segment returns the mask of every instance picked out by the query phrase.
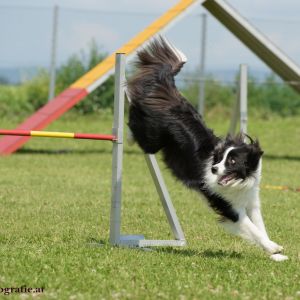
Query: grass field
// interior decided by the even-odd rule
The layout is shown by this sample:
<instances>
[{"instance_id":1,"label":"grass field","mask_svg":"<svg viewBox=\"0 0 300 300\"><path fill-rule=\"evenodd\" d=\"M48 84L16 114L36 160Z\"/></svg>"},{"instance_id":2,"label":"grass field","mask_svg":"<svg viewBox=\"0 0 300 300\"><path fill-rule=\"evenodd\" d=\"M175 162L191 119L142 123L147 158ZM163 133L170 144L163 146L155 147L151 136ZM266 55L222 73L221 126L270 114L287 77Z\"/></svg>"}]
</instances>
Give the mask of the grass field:
<instances>
[{"instance_id":1,"label":"grass field","mask_svg":"<svg viewBox=\"0 0 300 300\"><path fill-rule=\"evenodd\" d=\"M262 189L261 196L266 225L272 239L285 247L285 254L289 256L289 260L281 263L272 261L261 250L225 233L216 223L216 219L196 193L189 191L171 177L168 171L162 167L168 187L189 245L183 248L162 248L149 252L132 249L115 248L108 245L109 229L111 163L111 143L107 142L45 139L31 140L22 151L9 157L1 157L0 196L1 215L0 234L0 287L44 287L44 294L33 294L35 299L247 299L299 299L300 295L300 192ZM147 238L164 239L172 238L140 150L136 147L125 146L122 232L134 234L144 233ZM300 117L283 119L271 117L267 120L250 120L249 133L260 138L265 154L263 166L263 185L287 185L293 188L300 188ZM69 115L51 125L48 130L110 133L112 124L111 115L80 117ZM229 124L221 118L211 117L207 122L220 134L224 134ZM29 294L12 294L5 296L1 293L0 299L32 299ZM15 124L7 120L0 120L0 128L13 128ZM90 242L102 241L105 246L97 248L89 247Z\"/></svg>"}]
</instances>

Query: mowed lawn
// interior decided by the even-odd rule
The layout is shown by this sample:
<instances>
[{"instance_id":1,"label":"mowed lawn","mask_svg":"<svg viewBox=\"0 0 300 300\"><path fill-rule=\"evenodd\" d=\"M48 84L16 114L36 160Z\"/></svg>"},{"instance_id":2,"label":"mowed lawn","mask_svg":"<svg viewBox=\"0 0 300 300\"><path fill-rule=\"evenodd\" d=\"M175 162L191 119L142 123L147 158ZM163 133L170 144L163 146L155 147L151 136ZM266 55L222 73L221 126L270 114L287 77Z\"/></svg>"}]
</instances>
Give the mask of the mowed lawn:
<instances>
[{"instance_id":1,"label":"mowed lawn","mask_svg":"<svg viewBox=\"0 0 300 300\"><path fill-rule=\"evenodd\" d=\"M111 247L108 242L111 180L111 142L45 139L33 139L18 153L8 157L0 157L0 202L1 212L0 235L0 287L44 287L44 294L34 295L34 299L247 299L300 299L300 192L262 189L261 194L265 222L271 238L284 247L289 260L284 262L274 262L259 249L224 232L217 224L216 215L209 210L197 193L189 191L173 178L161 163L168 187L187 239L188 246L180 248L158 248L152 251ZM143 234L150 239L168 239L172 237L141 152L138 148L125 146L123 191L122 232L129 234ZM300 118L285 118L271 117L266 120L256 120L250 117L249 134L259 137L265 153L263 164L263 185L288 186L293 189L300 188ZM111 133L112 116L103 113L87 117L68 115L46 129L67 131ZM228 118L210 117L208 123L219 134L224 134L229 126ZM1 299L31 299L33 295L15 294L5 296L0 294ZM0 120L0 128L13 128L17 121ZM103 247L90 247L93 242L104 243Z\"/></svg>"}]
</instances>

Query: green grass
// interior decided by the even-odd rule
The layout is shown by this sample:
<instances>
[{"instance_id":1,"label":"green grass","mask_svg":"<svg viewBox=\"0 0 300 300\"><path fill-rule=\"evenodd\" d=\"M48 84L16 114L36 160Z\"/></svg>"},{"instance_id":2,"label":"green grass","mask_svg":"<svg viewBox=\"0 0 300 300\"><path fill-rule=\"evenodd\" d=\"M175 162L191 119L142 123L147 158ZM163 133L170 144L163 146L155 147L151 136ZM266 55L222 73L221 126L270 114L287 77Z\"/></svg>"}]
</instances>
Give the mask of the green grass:
<instances>
[{"instance_id":1,"label":"green grass","mask_svg":"<svg viewBox=\"0 0 300 300\"><path fill-rule=\"evenodd\" d=\"M291 259L280 263L272 261L261 250L225 233L216 223L216 217L206 206L196 193L189 191L176 181L162 165L167 184L189 245L183 248L160 248L151 252L111 247L108 242L109 227L111 162L111 144L107 142L43 139L34 139L27 144L23 151L9 157L1 157L0 196L1 214L0 237L0 287L44 287L45 291L35 299L277 299L297 299L300 289L300 253L299 228L300 193L262 189L261 196L266 225L272 239L285 247L285 252ZM172 237L140 151L137 147L125 147L122 233L145 234L147 238L167 239ZM300 118L271 118L267 120L250 120L249 133L260 138L265 154L263 173L263 185L287 185L293 188L300 187ZM80 117L69 115L47 128L51 130L110 133L112 124L111 115ZM225 134L229 122L215 116L207 121L220 134ZM0 128L13 128L15 124L7 120L0 120ZM104 241L104 247L95 248L88 246L92 241ZM12 294L2 299L27 299L24 295Z\"/></svg>"}]
</instances>

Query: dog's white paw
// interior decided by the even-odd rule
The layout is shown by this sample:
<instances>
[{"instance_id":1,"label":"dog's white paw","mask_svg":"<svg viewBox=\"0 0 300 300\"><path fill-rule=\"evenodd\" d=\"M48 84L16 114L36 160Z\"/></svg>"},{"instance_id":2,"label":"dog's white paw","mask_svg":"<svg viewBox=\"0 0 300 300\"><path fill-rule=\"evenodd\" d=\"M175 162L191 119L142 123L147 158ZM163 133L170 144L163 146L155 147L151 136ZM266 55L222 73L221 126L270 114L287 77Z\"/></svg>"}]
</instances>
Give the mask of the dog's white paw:
<instances>
[{"instance_id":1,"label":"dog's white paw","mask_svg":"<svg viewBox=\"0 0 300 300\"><path fill-rule=\"evenodd\" d=\"M274 242L269 240L266 244L264 248L265 248L266 251L270 254L277 254L282 252L283 251L283 247Z\"/></svg>"},{"instance_id":2,"label":"dog's white paw","mask_svg":"<svg viewBox=\"0 0 300 300\"><path fill-rule=\"evenodd\" d=\"M277 253L278 254L273 254L270 256L270 260L271 259L278 262L288 260L288 256L287 256Z\"/></svg>"}]
</instances>

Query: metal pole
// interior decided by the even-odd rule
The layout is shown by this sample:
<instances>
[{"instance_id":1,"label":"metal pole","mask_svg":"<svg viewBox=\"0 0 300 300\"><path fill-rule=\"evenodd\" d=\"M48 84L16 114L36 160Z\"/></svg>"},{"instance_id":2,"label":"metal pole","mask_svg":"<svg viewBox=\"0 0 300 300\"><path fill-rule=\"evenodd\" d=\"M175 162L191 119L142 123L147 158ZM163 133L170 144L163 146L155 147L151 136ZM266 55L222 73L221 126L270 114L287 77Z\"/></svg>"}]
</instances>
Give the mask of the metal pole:
<instances>
[{"instance_id":1,"label":"metal pole","mask_svg":"<svg viewBox=\"0 0 300 300\"><path fill-rule=\"evenodd\" d=\"M247 133L247 80L248 82L247 75L247 65L243 64L240 65L239 78L238 89L236 102L234 106L233 111L232 117L230 125L229 132L232 136L235 133L238 121L240 121L240 131L244 133Z\"/></svg>"},{"instance_id":2,"label":"metal pole","mask_svg":"<svg viewBox=\"0 0 300 300\"><path fill-rule=\"evenodd\" d=\"M176 212L172 202L164 180L159 168L155 155L151 154L145 154L145 158L153 180L158 194L166 215L172 231L177 241L178 240L185 241L185 237L182 229L176 214Z\"/></svg>"},{"instance_id":3,"label":"metal pole","mask_svg":"<svg viewBox=\"0 0 300 300\"><path fill-rule=\"evenodd\" d=\"M50 73L49 93L48 96L48 101L49 101L54 98L55 94L55 90L56 70L56 60L57 40L58 19L59 8L56 4L54 7L53 16L53 25L52 34L51 53Z\"/></svg>"},{"instance_id":4,"label":"metal pole","mask_svg":"<svg viewBox=\"0 0 300 300\"><path fill-rule=\"evenodd\" d=\"M199 91L198 107L198 111L201 116L204 116L205 102L205 59L206 41L207 21L207 15L203 13L201 16L202 24L201 29L202 27L201 34L201 47L200 66L200 70Z\"/></svg>"},{"instance_id":5,"label":"metal pole","mask_svg":"<svg viewBox=\"0 0 300 300\"><path fill-rule=\"evenodd\" d=\"M240 98L239 94L240 92L238 88L235 104L234 102L234 104L232 116L230 124L229 133L230 135L234 135L235 134L238 121L240 110Z\"/></svg>"},{"instance_id":6,"label":"metal pole","mask_svg":"<svg viewBox=\"0 0 300 300\"><path fill-rule=\"evenodd\" d=\"M245 64L241 64L240 67L240 86L239 84L240 89L239 93L240 99L240 131L243 133L247 134L247 97L248 89L247 84L248 86L247 65Z\"/></svg>"},{"instance_id":7,"label":"metal pole","mask_svg":"<svg viewBox=\"0 0 300 300\"><path fill-rule=\"evenodd\" d=\"M117 138L113 145L112 164L112 183L111 204L110 227L110 242L112 245L116 245L120 244L121 211L122 182L122 174L123 152L123 140L124 106L124 94L125 72L125 54L117 53L116 56L115 81L114 102L114 119L113 130L112 134L117 137Z\"/></svg>"}]
</instances>

